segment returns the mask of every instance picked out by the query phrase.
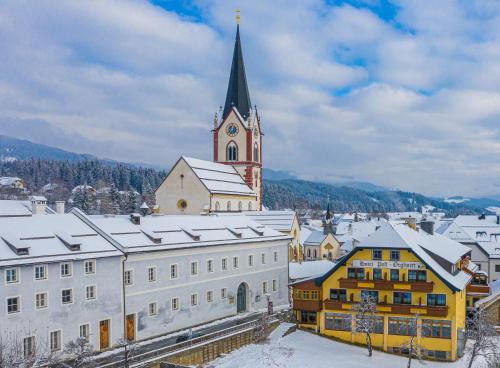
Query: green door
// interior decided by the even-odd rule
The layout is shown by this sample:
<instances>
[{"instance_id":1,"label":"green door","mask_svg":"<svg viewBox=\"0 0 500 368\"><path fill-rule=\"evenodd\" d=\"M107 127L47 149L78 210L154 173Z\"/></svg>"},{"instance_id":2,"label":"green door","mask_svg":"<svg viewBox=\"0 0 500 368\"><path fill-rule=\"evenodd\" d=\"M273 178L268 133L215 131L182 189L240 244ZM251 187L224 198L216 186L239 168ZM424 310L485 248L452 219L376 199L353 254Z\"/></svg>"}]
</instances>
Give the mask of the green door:
<instances>
[{"instance_id":1,"label":"green door","mask_svg":"<svg viewBox=\"0 0 500 368\"><path fill-rule=\"evenodd\" d=\"M239 285L237 293L237 311L238 313L247 311L246 310L246 287L244 283L243 283Z\"/></svg>"}]
</instances>

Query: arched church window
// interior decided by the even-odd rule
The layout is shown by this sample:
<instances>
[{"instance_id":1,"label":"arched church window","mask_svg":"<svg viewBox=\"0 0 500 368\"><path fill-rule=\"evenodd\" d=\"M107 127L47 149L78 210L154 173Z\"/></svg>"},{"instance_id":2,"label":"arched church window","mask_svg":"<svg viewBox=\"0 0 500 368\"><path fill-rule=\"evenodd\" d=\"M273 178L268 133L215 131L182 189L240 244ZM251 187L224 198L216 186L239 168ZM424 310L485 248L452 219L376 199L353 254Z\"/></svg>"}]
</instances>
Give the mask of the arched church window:
<instances>
[{"instance_id":1,"label":"arched church window","mask_svg":"<svg viewBox=\"0 0 500 368\"><path fill-rule=\"evenodd\" d=\"M258 147L257 143L254 143L253 154L255 163L256 162L260 161L259 160L259 156Z\"/></svg>"},{"instance_id":2,"label":"arched church window","mask_svg":"<svg viewBox=\"0 0 500 368\"><path fill-rule=\"evenodd\" d=\"M238 210L241 211L242 211L242 209L243 205L241 201L239 201L238 206Z\"/></svg>"},{"instance_id":3,"label":"arched church window","mask_svg":"<svg viewBox=\"0 0 500 368\"><path fill-rule=\"evenodd\" d=\"M317 259L317 251L315 248L314 253L314 259Z\"/></svg>"},{"instance_id":4,"label":"arched church window","mask_svg":"<svg viewBox=\"0 0 500 368\"><path fill-rule=\"evenodd\" d=\"M231 211L231 201L228 201L227 204L227 210L228 212Z\"/></svg>"},{"instance_id":5,"label":"arched church window","mask_svg":"<svg viewBox=\"0 0 500 368\"><path fill-rule=\"evenodd\" d=\"M220 211L220 203L217 201L215 204L215 211Z\"/></svg>"},{"instance_id":6,"label":"arched church window","mask_svg":"<svg viewBox=\"0 0 500 368\"><path fill-rule=\"evenodd\" d=\"M230 161L237 161L238 159L238 148L235 142L230 142L227 147L227 160Z\"/></svg>"},{"instance_id":7,"label":"arched church window","mask_svg":"<svg viewBox=\"0 0 500 368\"><path fill-rule=\"evenodd\" d=\"M252 204L250 201L248 204L248 210L251 211L252 209Z\"/></svg>"},{"instance_id":8,"label":"arched church window","mask_svg":"<svg viewBox=\"0 0 500 368\"><path fill-rule=\"evenodd\" d=\"M310 258L311 256L311 252L309 248L307 251L307 257Z\"/></svg>"}]
</instances>

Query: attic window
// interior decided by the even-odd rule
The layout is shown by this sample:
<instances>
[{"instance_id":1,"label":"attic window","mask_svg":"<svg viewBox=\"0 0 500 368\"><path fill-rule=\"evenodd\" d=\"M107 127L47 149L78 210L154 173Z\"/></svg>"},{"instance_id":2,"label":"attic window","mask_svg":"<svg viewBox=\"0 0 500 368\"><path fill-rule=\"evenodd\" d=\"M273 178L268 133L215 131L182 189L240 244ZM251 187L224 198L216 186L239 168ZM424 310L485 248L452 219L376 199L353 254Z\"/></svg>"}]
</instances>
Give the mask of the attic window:
<instances>
[{"instance_id":1,"label":"attic window","mask_svg":"<svg viewBox=\"0 0 500 368\"><path fill-rule=\"evenodd\" d=\"M153 243L158 244L162 242L162 237L150 230L145 229L141 229L141 232L149 238Z\"/></svg>"},{"instance_id":2,"label":"attic window","mask_svg":"<svg viewBox=\"0 0 500 368\"><path fill-rule=\"evenodd\" d=\"M242 232L235 229L236 228L229 227L227 227L225 228L235 236L238 238L241 238L242 236Z\"/></svg>"},{"instance_id":3,"label":"attic window","mask_svg":"<svg viewBox=\"0 0 500 368\"><path fill-rule=\"evenodd\" d=\"M81 242L79 242L73 239L71 235L68 234L63 232L60 232L55 234L55 235L69 250L74 251L80 251Z\"/></svg>"},{"instance_id":4,"label":"attic window","mask_svg":"<svg viewBox=\"0 0 500 368\"><path fill-rule=\"evenodd\" d=\"M23 242L19 239L9 234L7 235L8 234L1 236L3 240L15 254L20 256L29 254L29 247L25 246Z\"/></svg>"},{"instance_id":5,"label":"attic window","mask_svg":"<svg viewBox=\"0 0 500 368\"><path fill-rule=\"evenodd\" d=\"M185 232L190 238L196 241L199 241L201 237L201 234L196 232L196 231L190 229L182 228L180 229Z\"/></svg>"},{"instance_id":6,"label":"attic window","mask_svg":"<svg viewBox=\"0 0 500 368\"><path fill-rule=\"evenodd\" d=\"M264 231L260 230L255 227L251 226L248 226L250 229L260 236L263 236L264 235Z\"/></svg>"}]
</instances>

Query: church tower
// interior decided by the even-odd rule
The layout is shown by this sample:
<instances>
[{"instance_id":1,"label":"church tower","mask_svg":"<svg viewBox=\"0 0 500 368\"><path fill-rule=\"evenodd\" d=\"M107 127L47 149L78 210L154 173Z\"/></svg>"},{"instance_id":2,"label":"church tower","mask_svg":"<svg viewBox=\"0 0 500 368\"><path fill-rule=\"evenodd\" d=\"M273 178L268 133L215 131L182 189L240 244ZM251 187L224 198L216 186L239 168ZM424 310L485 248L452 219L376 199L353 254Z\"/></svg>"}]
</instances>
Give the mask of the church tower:
<instances>
[{"instance_id":1,"label":"church tower","mask_svg":"<svg viewBox=\"0 0 500 368\"><path fill-rule=\"evenodd\" d=\"M244 210L262 210L262 134L260 120L256 107L252 108L247 82L240 39L239 18L238 13L237 22L236 37L228 86L224 108L214 119L213 137L214 141L214 161L234 166L249 186L257 195L256 204Z\"/></svg>"}]
</instances>

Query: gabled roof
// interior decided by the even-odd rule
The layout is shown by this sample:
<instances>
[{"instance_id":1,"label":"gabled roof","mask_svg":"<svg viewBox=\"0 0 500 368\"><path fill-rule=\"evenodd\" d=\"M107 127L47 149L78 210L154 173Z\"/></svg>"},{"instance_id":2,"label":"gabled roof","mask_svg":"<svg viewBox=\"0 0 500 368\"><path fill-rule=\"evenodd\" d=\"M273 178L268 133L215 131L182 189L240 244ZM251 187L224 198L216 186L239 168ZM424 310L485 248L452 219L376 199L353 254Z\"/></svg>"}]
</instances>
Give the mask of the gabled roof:
<instances>
[{"instance_id":1,"label":"gabled roof","mask_svg":"<svg viewBox=\"0 0 500 368\"><path fill-rule=\"evenodd\" d=\"M32 216L32 207L30 201L24 200L0 200L0 217L13 217L28 216ZM45 210L46 214L53 214L54 212L50 207L46 206ZM45 197L39 197L45 199L46 201Z\"/></svg>"},{"instance_id":2,"label":"gabled roof","mask_svg":"<svg viewBox=\"0 0 500 368\"><path fill-rule=\"evenodd\" d=\"M283 210L279 211L272 210L270 211L244 211L243 214L247 216L256 222L269 227L278 231L283 231L290 232L292 229L296 215L294 211L288 210Z\"/></svg>"},{"instance_id":3,"label":"gabled roof","mask_svg":"<svg viewBox=\"0 0 500 368\"><path fill-rule=\"evenodd\" d=\"M312 231L304 242L303 245L314 246L318 246L324 241L328 234L324 234L324 232L319 230L315 230L313 231Z\"/></svg>"},{"instance_id":4,"label":"gabled roof","mask_svg":"<svg viewBox=\"0 0 500 368\"><path fill-rule=\"evenodd\" d=\"M223 113L223 120L227 118L233 107L237 110L244 119L246 119L250 116L251 105L243 59L239 29L239 25L237 25L237 29L230 76Z\"/></svg>"},{"instance_id":5,"label":"gabled roof","mask_svg":"<svg viewBox=\"0 0 500 368\"><path fill-rule=\"evenodd\" d=\"M211 194L231 194L256 197L256 193L248 186L240 175L233 166L184 156L180 157L183 159L202 183L208 190Z\"/></svg>"},{"instance_id":6,"label":"gabled roof","mask_svg":"<svg viewBox=\"0 0 500 368\"><path fill-rule=\"evenodd\" d=\"M297 262L291 262L289 265L289 276L291 280L296 280L303 279L320 276L324 274L332 268L336 264L329 260L318 260L316 261L308 261L299 263Z\"/></svg>"}]
</instances>

